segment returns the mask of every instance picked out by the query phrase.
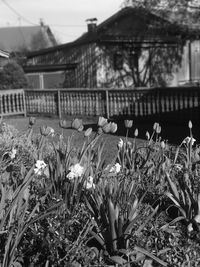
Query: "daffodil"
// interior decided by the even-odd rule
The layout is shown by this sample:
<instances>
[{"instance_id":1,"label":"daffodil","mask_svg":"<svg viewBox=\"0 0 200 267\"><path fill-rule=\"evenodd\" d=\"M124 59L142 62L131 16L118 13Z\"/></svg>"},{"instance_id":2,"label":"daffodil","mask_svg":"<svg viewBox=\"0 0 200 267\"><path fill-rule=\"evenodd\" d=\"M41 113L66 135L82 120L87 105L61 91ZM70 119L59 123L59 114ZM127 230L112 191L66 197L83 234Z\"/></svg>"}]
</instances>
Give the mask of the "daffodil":
<instances>
[{"instance_id":1,"label":"daffodil","mask_svg":"<svg viewBox=\"0 0 200 267\"><path fill-rule=\"evenodd\" d=\"M13 159L15 158L17 151L14 147L11 152L9 154L10 158Z\"/></svg>"},{"instance_id":2,"label":"daffodil","mask_svg":"<svg viewBox=\"0 0 200 267\"><path fill-rule=\"evenodd\" d=\"M110 166L109 164L106 168L107 171L108 169L110 173L114 173L115 174L119 173L121 169L121 165L118 163L117 163L111 167Z\"/></svg>"},{"instance_id":3,"label":"daffodil","mask_svg":"<svg viewBox=\"0 0 200 267\"><path fill-rule=\"evenodd\" d=\"M84 167L82 167L79 163L75 163L77 164L70 166L69 171L71 171L67 174L67 178L71 180L72 179L77 178L82 176L84 171Z\"/></svg>"},{"instance_id":4,"label":"daffodil","mask_svg":"<svg viewBox=\"0 0 200 267\"><path fill-rule=\"evenodd\" d=\"M35 163L34 173L38 175L41 175L47 166L47 164L42 160L37 160L36 165Z\"/></svg>"},{"instance_id":5,"label":"daffodil","mask_svg":"<svg viewBox=\"0 0 200 267\"><path fill-rule=\"evenodd\" d=\"M196 140L197 139L192 138L194 137L189 137L189 136L185 138L182 143L188 145L191 143L192 147L193 146Z\"/></svg>"},{"instance_id":6,"label":"daffodil","mask_svg":"<svg viewBox=\"0 0 200 267\"><path fill-rule=\"evenodd\" d=\"M122 149L122 148L124 144L123 139L122 141L121 137L118 143L118 148L121 149Z\"/></svg>"},{"instance_id":7,"label":"daffodil","mask_svg":"<svg viewBox=\"0 0 200 267\"><path fill-rule=\"evenodd\" d=\"M95 190L95 185L93 181L93 177L91 176L89 176L84 183L84 187L89 190L90 189L94 188Z\"/></svg>"}]
</instances>

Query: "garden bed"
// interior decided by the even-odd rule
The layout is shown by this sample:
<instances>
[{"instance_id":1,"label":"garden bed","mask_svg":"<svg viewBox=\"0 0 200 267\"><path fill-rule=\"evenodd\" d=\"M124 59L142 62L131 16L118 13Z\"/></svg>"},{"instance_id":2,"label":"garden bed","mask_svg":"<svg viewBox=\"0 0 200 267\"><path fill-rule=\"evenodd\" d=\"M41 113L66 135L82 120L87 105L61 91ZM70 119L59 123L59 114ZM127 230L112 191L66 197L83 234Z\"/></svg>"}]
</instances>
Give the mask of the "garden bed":
<instances>
[{"instance_id":1,"label":"garden bed","mask_svg":"<svg viewBox=\"0 0 200 267\"><path fill-rule=\"evenodd\" d=\"M180 145L175 147L169 145L162 137L162 130L159 124L155 123L145 135L145 141L138 140L138 131L131 120L124 120L125 136L115 136L118 126L102 117L98 118L95 128L91 128L94 123L84 123L81 119L55 121L48 119L38 119L32 118L22 119L9 119L0 123L0 154L1 158L0 203L0 232L1 236L0 257L0 265L4 267L13 266L70 266L74 267L89 266L140 266L144 267L161 266L200 266L199 232L200 228L200 210L199 177L200 147L194 142L192 122L188 124L188 137L180 141ZM132 132L132 138L128 137Z\"/></svg>"}]
</instances>

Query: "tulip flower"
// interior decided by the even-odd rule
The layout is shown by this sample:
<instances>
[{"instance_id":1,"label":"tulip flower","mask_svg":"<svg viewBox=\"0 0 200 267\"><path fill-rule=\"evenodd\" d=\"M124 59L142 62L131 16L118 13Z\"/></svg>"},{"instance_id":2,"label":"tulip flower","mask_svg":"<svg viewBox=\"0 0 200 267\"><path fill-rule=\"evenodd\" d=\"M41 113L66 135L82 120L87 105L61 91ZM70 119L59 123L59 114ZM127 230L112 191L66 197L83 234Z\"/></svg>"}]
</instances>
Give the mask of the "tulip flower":
<instances>
[{"instance_id":1,"label":"tulip flower","mask_svg":"<svg viewBox=\"0 0 200 267\"><path fill-rule=\"evenodd\" d=\"M104 125L108 123L108 120L102 116L100 116L98 120L98 125L99 127L103 127Z\"/></svg>"},{"instance_id":2,"label":"tulip flower","mask_svg":"<svg viewBox=\"0 0 200 267\"><path fill-rule=\"evenodd\" d=\"M78 131L82 131L83 129L83 124L82 119L75 118L72 122L71 125L72 128L78 130Z\"/></svg>"},{"instance_id":3,"label":"tulip flower","mask_svg":"<svg viewBox=\"0 0 200 267\"><path fill-rule=\"evenodd\" d=\"M54 136L55 132L53 128L48 126L41 126L40 130L41 134L41 135L45 136L49 136L50 135Z\"/></svg>"},{"instance_id":4,"label":"tulip flower","mask_svg":"<svg viewBox=\"0 0 200 267\"><path fill-rule=\"evenodd\" d=\"M111 130L111 123L106 123L102 128L103 132L105 133L109 133Z\"/></svg>"},{"instance_id":5,"label":"tulip flower","mask_svg":"<svg viewBox=\"0 0 200 267\"><path fill-rule=\"evenodd\" d=\"M34 117L30 117L29 120L29 126L31 126L31 127L35 124L36 120L36 118Z\"/></svg>"},{"instance_id":6,"label":"tulip flower","mask_svg":"<svg viewBox=\"0 0 200 267\"><path fill-rule=\"evenodd\" d=\"M110 131L111 133L115 133L117 130L117 124L113 122L111 122L110 125Z\"/></svg>"},{"instance_id":7,"label":"tulip flower","mask_svg":"<svg viewBox=\"0 0 200 267\"><path fill-rule=\"evenodd\" d=\"M139 136L138 135L138 129L136 127L134 134L135 137Z\"/></svg>"},{"instance_id":8,"label":"tulip flower","mask_svg":"<svg viewBox=\"0 0 200 267\"><path fill-rule=\"evenodd\" d=\"M188 123L189 130L190 129L192 129L192 124L191 119Z\"/></svg>"},{"instance_id":9,"label":"tulip flower","mask_svg":"<svg viewBox=\"0 0 200 267\"><path fill-rule=\"evenodd\" d=\"M124 123L126 128L131 128L133 125L133 120L125 120Z\"/></svg>"},{"instance_id":10,"label":"tulip flower","mask_svg":"<svg viewBox=\"0 0 200 267\"><path fill-rule=\"evenodd\" d=\"M68 125L66 120L60 120L59 124L61 128L65 128L64 129L68 128Z\"/></svg>"},{"instance_id":11,"label":"tulip flower","mask_svg":"<svg viewBox=\"0 0 200 267\"><path fill-rule=\"evenodd\" d=\"M90 136L92 132L92 128L88 128L85 132L84 135L85 137L89 137Z\"/></svg>"}]
</instances>

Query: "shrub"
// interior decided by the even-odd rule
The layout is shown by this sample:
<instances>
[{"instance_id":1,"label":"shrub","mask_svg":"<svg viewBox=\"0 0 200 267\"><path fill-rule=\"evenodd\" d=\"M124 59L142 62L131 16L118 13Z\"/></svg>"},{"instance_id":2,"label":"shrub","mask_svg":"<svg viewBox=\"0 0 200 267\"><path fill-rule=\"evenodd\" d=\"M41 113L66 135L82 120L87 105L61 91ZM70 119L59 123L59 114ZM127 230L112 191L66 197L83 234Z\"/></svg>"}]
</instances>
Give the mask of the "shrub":
<instances>
[{"instance_id":1,"label":"shrub","mask_svg":"<svg viewBox=\"0 0 200 267\"><path fill-rule=\"evenodd\" d=\"M12 89L18 89L27 87L28 84L27 79L21 66L19 65L14 61L11 61L5 65L0 73L0 88L1 90Z\"/></svg>"}]
</instances>

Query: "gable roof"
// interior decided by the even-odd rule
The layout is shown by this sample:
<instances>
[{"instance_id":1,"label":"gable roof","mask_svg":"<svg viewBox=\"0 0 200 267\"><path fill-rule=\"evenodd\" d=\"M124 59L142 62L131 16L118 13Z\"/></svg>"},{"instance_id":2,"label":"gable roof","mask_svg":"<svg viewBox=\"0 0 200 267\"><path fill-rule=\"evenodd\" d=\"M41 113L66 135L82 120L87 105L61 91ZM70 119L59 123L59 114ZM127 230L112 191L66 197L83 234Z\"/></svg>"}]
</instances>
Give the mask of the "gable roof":
<instances>
[{"instance_id":1,"label":"gable roof","mask_svg":"<svg viewBox=\"0 0 200 267\"><path fill-rule=\"evenodd\" d=\"M173 22L168 18L163 17L161 14L151 12L142 8L126 7L117 12L97 26L94 32L87 32L74 41L72 42L45 49L42 49L38 51L34 51L27 54L27 58L31 57L44 54L51 52L68 49L84 44L93 42L108 41L115 38L119 41L123 41L132 40L136 40L135 36L136 37L140 36L144 37L148 37L152 39L156 36L162 36L163 42L177 41L177 37L179 38L181 35L186 36L193 36L197 31L200 36L200 31L195 29L195 32L191 29L182 26L177 24L174 27L174 20ZM122 28L120 33L118 25L123 21L127 21ZM139 41L141 40L139 37Z\"/></svg>"},{"instance_id":2,"label":"gable roof","mask_svg":"<svg viewBox=\"0 0 200 267\"><path fill-rule=\"evenodd\" d=\"M41 25L42 26L26 26L20 27L22 26L16 27L4 27L0 28L0 49L2 49L10 52L14 51L16 52L22 49L29 50L31 50L31 45L34 39L37 35L42 35L46 43L47 47L51 47L52 46L57 45L57 43L49 27Z\"/></svg>"},{"instance_id":3,"label":"gable roof","mask_svg":"<svg viewBox=\"0 0 200 267\"><path fill-rule=\"evenodd\" d=\"M9 53L0 49L0 57L7 58L9 58Z\"/></svg>"}]
</instances>

